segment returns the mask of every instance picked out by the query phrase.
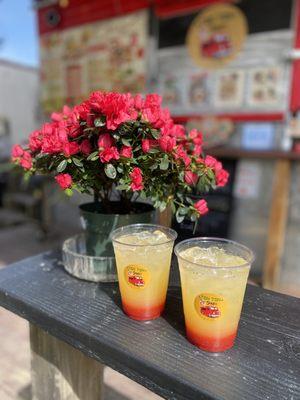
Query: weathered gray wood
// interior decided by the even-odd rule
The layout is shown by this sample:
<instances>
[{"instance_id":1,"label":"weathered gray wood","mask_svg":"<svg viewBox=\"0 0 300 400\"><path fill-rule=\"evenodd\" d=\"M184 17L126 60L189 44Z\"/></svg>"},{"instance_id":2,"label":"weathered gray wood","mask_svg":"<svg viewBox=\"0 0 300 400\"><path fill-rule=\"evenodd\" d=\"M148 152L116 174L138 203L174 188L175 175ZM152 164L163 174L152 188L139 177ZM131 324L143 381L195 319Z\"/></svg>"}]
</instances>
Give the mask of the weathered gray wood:
<instances>
[{"instance_id":1,"label":"weathered gray wood","mask_svg":"<svg viewBox=\"0 0 300 400\"><path fill-rule=\"evenodd\" d=\"M141 323L128 319L122 312L117 284L99 284L80 281L68 275L58 261L60 255L56 253L47 253L22 261L0 271L0 304L45 330L53 336L69 344L87 355L120 372L167 399L178 400L199 400L204 399L227 400L300 400L300 300L255 287L248 286L236 344L232 349L222 354L215 355L203 352L189 343L185 338L181 295L179 287L171 287L168 294L166 309L162 317L149 323Z\"/></svg>"},{"instance_id":2,"label":"weathered gray wood","mask_svg":"<svg viewBox=\"0 0 300 400\"><path fill-rule=\"evenodd\" d=\"M74 348L49 334L34 325L30 324L31 364L32 386L32 392L33 400L101 400L103 388L103 365Z\"/></svg>"}]
</instances>

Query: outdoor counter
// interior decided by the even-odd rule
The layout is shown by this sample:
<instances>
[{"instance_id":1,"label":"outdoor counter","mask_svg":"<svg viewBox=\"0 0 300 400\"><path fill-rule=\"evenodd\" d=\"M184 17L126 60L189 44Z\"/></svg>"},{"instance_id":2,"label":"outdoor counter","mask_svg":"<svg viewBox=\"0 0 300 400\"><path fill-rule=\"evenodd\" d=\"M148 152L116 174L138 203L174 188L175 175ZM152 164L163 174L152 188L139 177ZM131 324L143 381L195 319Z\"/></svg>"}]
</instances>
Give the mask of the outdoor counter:
<instances>
[{"instance_id":1,"label":"outdoor counter","mask_svg":"<svg viewBox=\"0 0 300 400\"><path fill-rule=\"evenodd\" d=\"M107 365L167 399L186 400L216 399L221 400L253 400L257 399L282 400L300 400L300 299L279 294L248 285L236 344L231 350L219 354L205 353L189 343L185 337L180 288L175 286L178 277L175 264L163 317L148 323L142 323L131 320L124 315L120 307L120 299L117 284L98 284L77 280L66 273L61 265L59 253L49 252L19 262L0 270L0 305L28 320L31 325L32 370L33 392L37 399L73 399L92 400L101 398L101 382L102 364Z\"/></svg>"}]
</instances>

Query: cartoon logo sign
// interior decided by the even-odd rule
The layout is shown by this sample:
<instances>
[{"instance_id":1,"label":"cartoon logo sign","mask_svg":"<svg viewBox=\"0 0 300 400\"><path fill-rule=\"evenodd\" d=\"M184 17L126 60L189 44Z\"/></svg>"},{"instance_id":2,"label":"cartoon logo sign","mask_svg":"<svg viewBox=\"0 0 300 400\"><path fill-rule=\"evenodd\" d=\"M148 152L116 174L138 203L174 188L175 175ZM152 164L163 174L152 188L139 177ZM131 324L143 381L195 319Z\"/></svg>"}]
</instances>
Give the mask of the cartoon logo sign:
<instances>
[{"instance_id":1,"label":"cartoon logo sign","mask_svg":"<svg viewBox=\"0 0 300 400\"><path fill-rule=\"evenodd\" d=\"M224 313L226 306L225 299L221 296L215 294L207 293L203 293L196 296L194 303L195 308L197 312L202 319L209 320L215 320L221 317Z\"/></svg>"},{"instance_id":2,"label":"cartoon logo sign","mask_svg":"<svg viewBox=\"0 0 300 400\"><path fill-rule=\"evenodd\" d=\"M144 265L139 265L131 264L126 267L124 271L125 277L125 279L127 283L131 288L142 289L146 286L149 281L150 276L149 272L146 267L142 266Z\"/></svg>"},{"instance_id":3,"label":"cartoon logo sign","mask_svg":"<svg viewBox=\"0 0 300 400\"><path fill-rule=\"evenodd\" d=\"M209 69L222 67L235 58L241 49L247 35L248 27L246 18L240 9L235 6L227 4L216 4L206 8L195 18L190 27L187 36L187 44L189 52L194 61L200 66Z\"/></svg>"}]
</instances>

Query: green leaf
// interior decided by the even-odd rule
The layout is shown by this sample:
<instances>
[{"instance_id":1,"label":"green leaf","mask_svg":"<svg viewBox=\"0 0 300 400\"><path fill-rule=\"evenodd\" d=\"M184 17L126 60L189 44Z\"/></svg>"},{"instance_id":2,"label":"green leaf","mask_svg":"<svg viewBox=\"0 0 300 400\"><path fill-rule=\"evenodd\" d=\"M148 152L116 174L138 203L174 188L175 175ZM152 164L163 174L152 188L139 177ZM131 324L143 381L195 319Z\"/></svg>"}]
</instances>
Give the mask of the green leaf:
<instances>
[{"instance_id":1,"label":"green leaf","mask_svg":"<svg viewBox=\"0 0 300 400\"><path fill-rule=\"evenodd\" d=\"M97 127L101 127L105 126L105 121L101 118L96 118L94 121L94 126Z\"/></svg>"},{"instance_id":2,"label":"green leaf","mask_svg":"<svg viewBox=\"0 0 300 400\"><path fill-rule=\"evenodd\" d=\"M183 202L184 201L183 196L183 194L179 192L176 193L178 194L176 194L179 199L179 200Z\"/></svg>"},{"instance_id":3,"label":"green leaf","mask_svg":"<svg viewBox=\"0 0 300 400\"><path fill-rule=\"evenodd\" d=\"M170 203L172 212L174 215L176 212L176 207L173 201Z\"/></svg>"},{"instance_id":4,"label":"green leaf","mask_svg":"<svg viewBox=\"0 0 300 400\"><path fill-rule=\"evenodd\" d=\"M116 168L111 164L109 163L110 164L106 164L104 170L106 175L111 179L115 179L115 178L117 174Z\"/></svg>"},{"instance_id":5,"label":"green leaf","mask_svg":"<svg viewBox=\"0 0 300 400\"><path fill-rule=\"evenodd\" d=\"M194 202L190 197L186 197L186 202L192 205L194 204Z\"/></svg>"},{"instance_id":6,"label":"green leaf","mask_svg":"<svg viewBox=\"0 0 300 400\"><path fill-rule=\"evenodd\" d=\"M91 160L95 158L97 155L98 157L99 151L98 150L93 152L87 157L87 160Z\"/></svg>"},{"instance_id":7,"label":"green leaf","mask_svg":"<svg viewBox=\"0 0 300 400\"><path fill-rule=\"evenodd\" d=\"M127 190L129 186L126 184L121 184L115 187L117 188L115 189L120 190Z\"/></svg>"},{"instance_id":8,"label":"green leaf","mask_svg":"<svg viewBox=\"0 0 300 400\"><path fill-rule=\"evenodd\" d=\"M147 198L147 196L145 192L145 191L141 191L140 194L140 198L144 200L148 199Z\"/></svg>"},{"instance_id":9,"label":"green leaf","mask_svg":"<svg viewBox=\"0 0 300 400\"><path fill-rule=\"evenodd\" d=\"M161 136L160 135L159 131L155 129L151 129L151 133L153 138L156 139L157 139Z\"/></svg>"},{"instance_id":10,"label":"green leaf","mask_svg":"<svg viewBox=\"0 0 300 400\"><path fill-rule=\"evenodd\" d=\"M26 171L23 176L24 181L27 182L28 182L31 176L32 175L30 171Z\"/></svg>"},{"instance_id":11,"label":"green leaf","mask_svg":"<svg viewBox=\"0 0 300 400\"><path fill-rule=\"evenodd\" d=\"M178 210L179 214L184 215L186 215L188 213L188 209L184 207L180 207Z\"/></svg>"},{"instance_id":12,"label":"green leaf","mask_svg":"<svg viewBox=\"0 0 300 400\"><path fill-rule=\"evenodd\" d=\"M131 141L129 139L123 138L121 140L123 144L123 145L127 146L131 146Z\"/></svg>"},{"instance_id":13,"label":"green leaf","mask_svg":"<svg viewBox=\"0 0 300 400\"><path fill-rule=\"evenodd\" d=\"M198 220L199 216L197 213L193 213L190 218L192 222L193 221L194 222Z\"/></svg>"},{"instance_id":14,"label":"green leaf","mask_svg":"<svg viewBox=\"0 0 300 400\"><path fill-rule=\"evenodd\" d=\"M166 158L165 158L161 160L160 167L161 170L167 170L169 166L169 160Z\"/></svg>"},{"instance_id":15,"label":"green leaf","mask_svg":"<svg viewBox=\"0 0 300 400\"><path fill-rule=\"evenodd\" d=\"M70 188L64 190L64 191L67 196L71 197L73 194L73 193L72 189L68 189Z\"/></svg>"},{"instance_id":16,"label":"green leaf","mask_svg":"<svg viewBox=\"0 0 300 400\"><path fill-rule=\"evenodd\" d=\"M215 180L215 175L212 169L208 168L206 172L208 177L213 180Z\"/></svg>"},{"instance_id":17,"label":"green leaf","mask_svg":"<svg viewBox=\"0 0 300 400\"><path fill-rule=\"evenodd\" d=\"M163 212L166 208L166 202L162 201L159 206L159 208L160 212Z\"/></svg>"},{"instance_id":18,"label":"green leaf","mask_svg":"<svg viewBox=\"0 0 300 400\"><path fill-rule=\"evenodd\" d=\"M180 215L176 213L176 219L178 223L184 222L183 221L185 217L185 216Z\"/></svg>"},{"instance_id":19,"label":"green leaf","mask_svg":"<svg viewBox=\"0 0 300 400\"><path fill-rule=\"evenodd\" d=\"M153 154L158 153L159 153L159 150L155 148L150 148L148 152L149 153Z\"/></svg>"},{"instance_id":20,"label":"green leaf","mask_svg":"<svg viewBox=\"0 0 300 400\"><path fill-rule=\"evenodd\" d=\"M152 171L156 169L157 169L158 165L157 163L153 163L155 164L151 165L149 169Z\"/></svg>"},{"instance_id":21,"label":"green leaf","mask_svg":"<svg viewBox=\"0 0 300 400\"><path fill-rule=\"evenodd\" d=\"M76 158L72 158L73 163L77 166L80 167L84 166L83 165L82 162L78 159Z\"/></svg>"},{"instance_id":22,"label":"green leaf","mask_svg":"<svg viewBox=\"0 0 300 400\"><path fill-rule=\"evenodd\" d=\"M65 158L64 160L62 160L59 164L56 169L58 170L56 171L60 173L64 171L66 167L68 162L67 161Z\"/></svg>"}]
</instances>

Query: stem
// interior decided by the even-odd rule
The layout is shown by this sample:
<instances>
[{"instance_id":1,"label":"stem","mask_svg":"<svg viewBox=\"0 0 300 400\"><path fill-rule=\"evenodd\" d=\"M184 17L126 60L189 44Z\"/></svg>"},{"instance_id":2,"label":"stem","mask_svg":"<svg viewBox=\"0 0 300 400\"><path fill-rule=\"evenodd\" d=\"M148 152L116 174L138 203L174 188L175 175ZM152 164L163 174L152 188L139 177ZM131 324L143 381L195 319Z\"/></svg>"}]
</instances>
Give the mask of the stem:
<instances>
[{"instance_id":1,"label":"stem","mask_svg":"<svg viewBox=\"0 0 300 400\"><path fill-rule=\"evenodd\" d=\"M126 213L130 213L131 209L132 203L130 198L128 198L127 193L122 191L120 194L120 200L126 211Z\"/></svg>"},{"instance_id":2,"label":"stem","mask_svg":"<svg viewBox=\"0 0 300 400\"><path fill-rule=\"evenodd\" d=\"M94 201L95 203L99 203L99 191L98 190L94 188Z\"/></svg>"}]
</instances>

